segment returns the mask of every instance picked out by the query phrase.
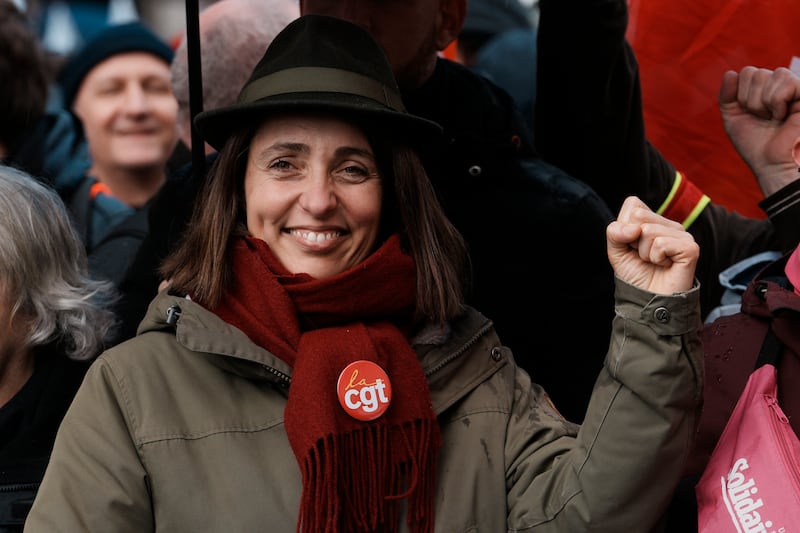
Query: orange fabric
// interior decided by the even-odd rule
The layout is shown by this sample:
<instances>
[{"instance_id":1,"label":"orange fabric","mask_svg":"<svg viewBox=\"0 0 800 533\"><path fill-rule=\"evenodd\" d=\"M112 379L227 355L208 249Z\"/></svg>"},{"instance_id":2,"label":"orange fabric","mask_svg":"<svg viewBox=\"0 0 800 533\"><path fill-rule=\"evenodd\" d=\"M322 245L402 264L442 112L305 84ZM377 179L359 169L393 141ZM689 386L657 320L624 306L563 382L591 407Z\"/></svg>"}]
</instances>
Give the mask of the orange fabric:
<instances>
[{"instance_id":1,"label":"orange fabric","mask_svg":"<svg viewBox=\"0 0 800 533\"><path fill-rule=\"evenodd\" d=\"M450 60L458 62L457 43L457 39L451 42L440 54L443 57Z\"/></svg>"},{"instance_id":2,"label":"orange fabric","mask_svg":"<svg viewBox=\"0 0 800 533\"><path fill-rule=\"evenodd\" d=\"M91 187L89 192L90 196L90 199L94 200L98 195L103 194L107 196L113 196L110 189L104 184L100 182L95 182Z\"/></svg>"},{"instance_id":3,"label":"orange fabric","mask_svg":"<svg viewBox=\"0 0 800 533\"><path fill-rule=\"evenodd\" d=\"M738 155L724 132L717 101L717 96L724 72L752 65L768 68L791 67L794 56L800 56L800 31L796 28L800 18L800 0L629 0L630 16L627 36L639 61L643 96L644 114L648 137L669 160L686 174L717 203L748 216L765 218L757 204L763 197L751 172Z\"/></svg>"}]
</instances>

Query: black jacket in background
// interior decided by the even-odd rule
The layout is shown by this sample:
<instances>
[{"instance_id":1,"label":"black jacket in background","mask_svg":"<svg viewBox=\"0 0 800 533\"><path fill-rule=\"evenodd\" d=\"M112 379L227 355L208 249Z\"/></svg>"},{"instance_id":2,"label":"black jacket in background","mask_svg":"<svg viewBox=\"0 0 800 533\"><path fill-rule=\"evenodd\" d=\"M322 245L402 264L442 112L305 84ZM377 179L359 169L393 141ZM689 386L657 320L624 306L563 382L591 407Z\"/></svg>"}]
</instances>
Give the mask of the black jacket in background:
<instances>
[{"instance_id":1,"label":"black jacket in background","mask_svg":"<svg viewBox=\"0 0 800 533\"><path fill-rule=\"evenodd\" d=\"M544 159L588 183L615 212L629 194L638 196L654 210L659 208L670 192L675 180L675 167L646 139L638 64L633 50L626 39L628 20L628 0L540 0L537 51L537 95L534 120L537 147ZM800 179L767 198L759 204L768 216L768 220L748 218L714 203L708 204L688 229L701 249L696 275L701 287L701 309L704 317L719 304L724 289L718 281L719 273L735 263L764 250L786 251L797 246L800 223Z\"/></svg>"},{"instance_id":2,"label":"black jacket in background","mask_svg":"<svg viewBox=\"0 0 800 533\"><path fill-rule=\"evenodd\" d=\"M445 211L464 236L470 248L473 270L473 287L467 301L494 321L502 341L512 348L517 362L530 373L534 381L544 386L563 415L576 422L582 421L593 385L607 351L613 315L613 274L607 259L605 229L614 216L601 198L587 185L537 157L530 143L530 133L510 97L495 85L458 64L442 59L430 80L416 91L403 93L408 110L443 125L445 143L428 163L428 171Z\"/></svg>"},{"instance_id":3,"label":"black jacket in background","mask_svg":"<svg viewBox=\"0 0 800 533\"><path fill-rule=\"evenodd\" d=\"M58 427L78 388L90 363L69 360L54 348L50 347L36 355L34 374L17 394L0 408L0 533L13 533L20 532L46 468Z\"/></svg>"}]
</instances>

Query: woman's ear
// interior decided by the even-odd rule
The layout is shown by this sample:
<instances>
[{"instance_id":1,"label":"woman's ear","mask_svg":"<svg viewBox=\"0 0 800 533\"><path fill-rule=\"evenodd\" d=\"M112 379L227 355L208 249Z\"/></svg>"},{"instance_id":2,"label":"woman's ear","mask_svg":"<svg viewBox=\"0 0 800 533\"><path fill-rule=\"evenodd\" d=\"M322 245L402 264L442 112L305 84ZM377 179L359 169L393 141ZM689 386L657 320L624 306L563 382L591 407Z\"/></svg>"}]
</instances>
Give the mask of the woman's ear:
<instances>
[{"instance_id":1,"label":"woman's ear","mask_svg":"<svg viewBox=\"0 0 800 533\"><path fill-rule=\"evenodd\" d=\"M465 21L467 5L467 0L440 0L439 5L439 11L437 23L436 45L439 51L443 50L453 41L457 38L460 33Z\"/></svg>"}]
</instances>

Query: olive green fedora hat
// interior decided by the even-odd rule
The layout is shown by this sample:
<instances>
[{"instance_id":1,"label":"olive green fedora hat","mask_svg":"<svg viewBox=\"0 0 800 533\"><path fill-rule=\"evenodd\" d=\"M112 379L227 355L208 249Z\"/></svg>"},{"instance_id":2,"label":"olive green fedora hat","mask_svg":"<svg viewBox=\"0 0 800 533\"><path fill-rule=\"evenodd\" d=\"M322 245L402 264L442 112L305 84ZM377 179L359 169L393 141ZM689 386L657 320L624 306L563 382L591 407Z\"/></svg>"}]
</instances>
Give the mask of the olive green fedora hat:
<instances>
[{"instance_id":1,"label":"olive green fedora hat","mask_svg":"<svg viewBox=\"0 0 800 533\"><path fill-rule=\"evenodd\" d=\"M390 65L381 48L364 29L349 22L329 16L305 15L294 20L274 38L241 91L236 104L203 112L197 115L195 123L202 138L219 151L233 132L251 127L274 113L317 111L337 114L343 118L376 125L389 135L399 137L419 147L439 138L442 130L436 123L408 113L405 108Z\"/></svg>"}]
</instances>

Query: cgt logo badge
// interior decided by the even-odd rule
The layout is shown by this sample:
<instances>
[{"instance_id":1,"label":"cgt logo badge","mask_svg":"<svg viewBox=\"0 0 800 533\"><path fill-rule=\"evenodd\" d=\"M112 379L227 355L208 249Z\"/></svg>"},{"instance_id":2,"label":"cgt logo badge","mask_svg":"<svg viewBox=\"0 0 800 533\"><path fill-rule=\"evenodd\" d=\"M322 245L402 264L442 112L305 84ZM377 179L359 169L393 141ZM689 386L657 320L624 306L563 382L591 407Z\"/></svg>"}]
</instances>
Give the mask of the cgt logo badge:
<instances>
[{"instance_id":1,"label":"cgt logo badge","mask_svg":"<svg viewBox=\"0 0 800 533\"><path fill-rule=\"evenodd\" d=\"M337 384L337 392L340 404L345 411L354 418L363 421L368 421L376 419L383 415L390 404L392 395L391 384L385 371L378 364L365 360L351 362L340 374Z\"/></svg>"}]
</instances>

